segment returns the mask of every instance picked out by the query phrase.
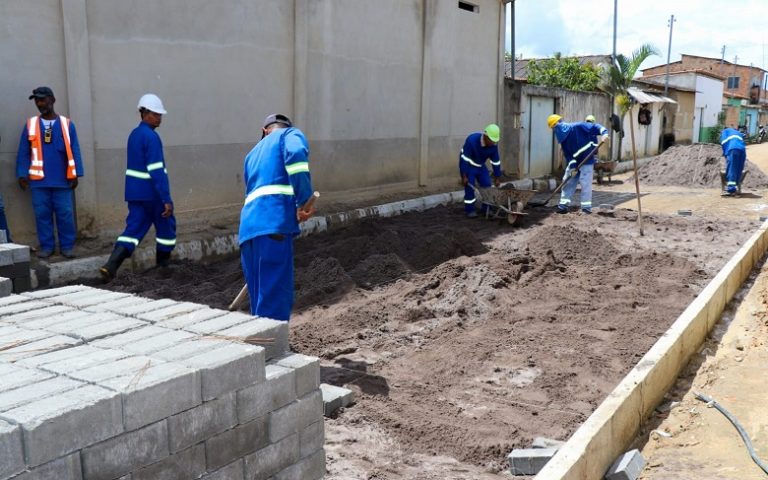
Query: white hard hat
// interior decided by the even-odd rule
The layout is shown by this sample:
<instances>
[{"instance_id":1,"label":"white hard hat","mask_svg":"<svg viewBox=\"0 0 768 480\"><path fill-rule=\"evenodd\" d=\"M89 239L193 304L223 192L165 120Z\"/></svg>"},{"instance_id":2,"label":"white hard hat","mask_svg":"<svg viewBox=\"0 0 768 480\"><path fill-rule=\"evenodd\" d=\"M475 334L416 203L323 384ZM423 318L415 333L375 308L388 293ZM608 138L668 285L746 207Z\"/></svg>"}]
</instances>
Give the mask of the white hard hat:
<instances>
[{"instance_id":1,"label":"white hard hat","mask_svg":"<svg viewBox=\"0 0 768 480\"><path fill-rule=\"evenodd\" d=\"M158 114L165 114L167 113L160 98L156 94L148 93L143 95L140 99L138 103L138 109L144 108Z\"/></svg>"}]
</instances>

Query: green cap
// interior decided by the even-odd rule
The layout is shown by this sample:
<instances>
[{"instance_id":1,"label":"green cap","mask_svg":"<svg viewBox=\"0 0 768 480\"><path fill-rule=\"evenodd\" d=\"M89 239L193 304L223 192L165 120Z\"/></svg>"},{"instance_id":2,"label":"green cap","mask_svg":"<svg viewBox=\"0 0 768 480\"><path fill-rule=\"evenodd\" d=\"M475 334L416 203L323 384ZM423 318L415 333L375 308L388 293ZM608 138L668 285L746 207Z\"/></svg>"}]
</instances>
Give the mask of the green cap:
<instances>
[{"instance_id":1,"label":"green cap","mask_svg":"<svg viewBox=\"0 0 768 480\"><path fill-rule=\"evenodd\" d=\"M495 143L499 142L500 136L500 127L496 124L490 124L484 129L484 134L487 135L489 139Z\"/></svg>"}]
</instances>

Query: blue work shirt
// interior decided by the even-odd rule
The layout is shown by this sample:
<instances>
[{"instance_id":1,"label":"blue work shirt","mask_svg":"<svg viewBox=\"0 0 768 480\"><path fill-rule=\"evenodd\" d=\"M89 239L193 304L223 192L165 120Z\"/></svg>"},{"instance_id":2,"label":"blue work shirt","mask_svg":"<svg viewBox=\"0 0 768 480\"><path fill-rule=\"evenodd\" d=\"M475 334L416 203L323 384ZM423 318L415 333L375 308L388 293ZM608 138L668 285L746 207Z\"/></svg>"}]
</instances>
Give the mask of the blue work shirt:
<instances>
[{"instance_id":1,"label":"blue work shirt","mask_svg":"<svg viewBox=\"0 0 768 480\"><path fill-rule=\"evenodd\" d=\"M58 117L52 127L51 143L42 142L44 179L38 180L30 180L29 185L33 188L69 188L69 182L66 171L68 163L67 153L61 125L62 121ZM16 166L16 178L28 178L31 159L31 151L28 128L25 121L18 148ZM80 177L84 176L84 171L78 139L74 123L69 119L70 144L75 162L76 175ZM40 116L38 126L42 139L45 130Z\"/></svg>"},{"instance_id":2,"label":"blue work shirt","mask_svg":"<svg viewBox=\"0 0 768 480\"><path fill-rule=\"evenodd\" d=\"M258 236L273 234L297 235L300 231L297 219L297 209L308 201L313 192L308 165L309 149L307 141L303 133L297 128L277 129L265 137L244 158L244 178L246 186L246 196L240 219L239 244Z\"/></svg>"},{"instance_id":3,"label":"blue work shirt","mask_svg":"<svg viewBox=\"0 0 768 480\"><path fill-rule=\"evenodd\" d=\"M608 129L597 123L583 122L571 123L559 122L553 129L557 139L561 145L564 155L566 164L575 159L578 165L588 157L598 144L596 141L597 136L608 137ZM594 164L597 156L593 156L584 162L584 165Z\"/></svg>"},{"instance_id":4,"label":"blue work shirt","mask_svg":"<svg viewBox=\"0 0 768 480\"><path fill-rule=\"evenodd\" d=\"M142 121L130 134L127 143L127 165L125 181L125 201L155 201L159 200L163 203L172 203L168 175L164 160L163 147L160 137L150 125Z\"/></svg>"},{"instance_id":5,"label":"blue work shirt","mask_svg":"<svg viewBox=\"0 0 768 480\"><path fill-rule=\"evenodd\" d=\"M745 151L744 138L740 131L730 128L726 128L721 132L720 141L723 151L723 155L726 156L733 150L740 150Z\"/></svg>"},{"instance_id":6,"label":"blue work shirt","mask_svg":"<svg viewBox=\"0 0 768 480\"><path fill-rule=\"evenodd\" d=\"M477 132L468 136L460 152L459 159L460 172L468 171L473 168L484 168L486 160L490 159L495 178L501 176L501 164L497 145L483 146L482 141L483 133Z\"/></svg>"}]
</instances>

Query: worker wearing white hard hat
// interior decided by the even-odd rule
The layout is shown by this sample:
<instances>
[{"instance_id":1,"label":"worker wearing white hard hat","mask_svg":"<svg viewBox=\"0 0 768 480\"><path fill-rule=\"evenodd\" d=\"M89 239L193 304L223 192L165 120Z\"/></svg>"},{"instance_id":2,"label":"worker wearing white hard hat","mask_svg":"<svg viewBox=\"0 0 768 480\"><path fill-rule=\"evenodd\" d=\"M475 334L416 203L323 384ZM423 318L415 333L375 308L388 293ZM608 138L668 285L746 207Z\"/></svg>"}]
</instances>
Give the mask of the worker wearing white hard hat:
<instances>
[{"instance_id":1,"label":"worker wearing white hard hat","mask_svg":"<svg viewBox=\"0 0 768 480\"><path fill-rule=\"evenodd\" d=\"M162 122L162 115L167 113L160 98L156 94L148 93L140 98L137 106L142 121L129 135L127 147L127 167L125 175L125 199L128 204L128 213L125 230L118 238L112 253L106 264L99 269L104 281L112 280L124 260L130 257L152 225L155 227L156 245L156 262L159 267L168 267L172 250L176 243L176 222L173 212L173 203L170 192L169 179L163 152L162 142L156 130Z\"/></svg>"}]
</instances>

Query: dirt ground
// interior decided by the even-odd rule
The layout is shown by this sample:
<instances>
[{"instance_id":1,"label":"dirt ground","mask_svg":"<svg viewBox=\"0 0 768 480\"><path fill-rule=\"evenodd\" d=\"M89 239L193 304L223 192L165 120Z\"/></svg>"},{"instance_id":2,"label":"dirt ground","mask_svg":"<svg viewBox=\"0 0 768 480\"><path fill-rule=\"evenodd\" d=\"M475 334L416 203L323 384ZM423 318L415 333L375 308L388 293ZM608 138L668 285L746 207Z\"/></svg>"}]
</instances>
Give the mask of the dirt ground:
<instances>
[{"instance_id":1,"label":"dirt ground","mask_svg":"<svg viewBox=\"0 0 768 480\"><path fill-rule=\"evenodd\" d=\"M649 214L645 219L645 236L638 235L635 213L624 208L608 214L554 216L549 209L533 209L520 227L494 221L464 218L459 205L383 220L368 220L346 228L300 239L296 245L296 308L291 323L291 347L296 351L322 358L322 381L354 389L358 403L326 423L328 479L450 479L494 478L504 467L505 456L514 448L528 447L536 435L566 440L755 229L756 222ZM140 275L123 272L108 288L159 298L164 297L205 303L223 309L243 285L237 258L209 265L179 263L169 272L150 271Z\"/></svg>"}]
</instances>

